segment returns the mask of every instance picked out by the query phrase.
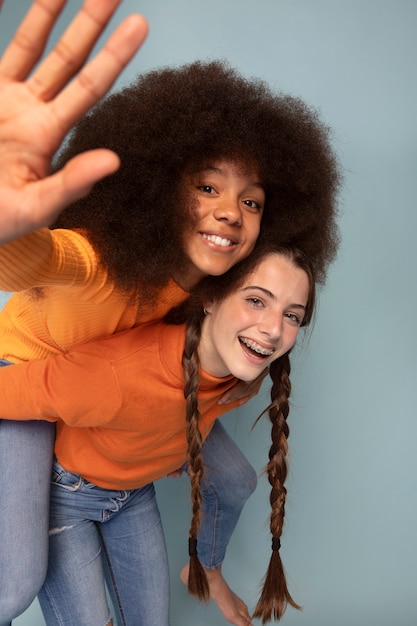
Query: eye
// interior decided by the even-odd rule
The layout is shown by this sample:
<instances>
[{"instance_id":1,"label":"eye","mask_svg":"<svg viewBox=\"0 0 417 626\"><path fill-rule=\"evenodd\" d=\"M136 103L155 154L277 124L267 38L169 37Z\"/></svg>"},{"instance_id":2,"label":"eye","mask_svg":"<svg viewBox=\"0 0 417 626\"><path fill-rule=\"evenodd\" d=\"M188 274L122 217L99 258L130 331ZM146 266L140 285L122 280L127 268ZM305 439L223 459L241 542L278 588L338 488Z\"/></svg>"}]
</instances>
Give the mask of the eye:
<instances>
[{"instance_id":1,"label":"eye","mask_svg":"<svg viewBox=\"0 0 417 626\"><path fill-rule=\"evenodd\" d=\"M246 299L246 301L251 305L256 308L260 308L264 306L264 304L262 300L260 298L256 297L251 297Z\"/></svg>"},{"instance_id":2,"label":"eye","mask_svg":"<svg viewBox=\"0 0 417 626\"><path fill-rule=\"evenodd\" d=\"M204 193L213 194L215 193L215 189L210 185L202 185L197 188Z\"/></svg>"},{"instance_id":3,"label":"eye","mask_svg":"<svg viewBox=\"0 0 417 626\"><path fill-rule=\"evenodd\" d=\"M243 203L246 206L256 211L259 211L263 209L263 205L258 202L254 200L244 200Z\"/></svg>"},{"instance_id":4,"label":"eye","mask_svg":"<svg viewBox=\"0 0 417 626\"><path fill-rule=\"evenodd\" d=\"M299 316L299 315L292 313L287 313L286 316L291 322L299 326L301 326L302 321L302 317Z\"/></svg>"}]
</instances>

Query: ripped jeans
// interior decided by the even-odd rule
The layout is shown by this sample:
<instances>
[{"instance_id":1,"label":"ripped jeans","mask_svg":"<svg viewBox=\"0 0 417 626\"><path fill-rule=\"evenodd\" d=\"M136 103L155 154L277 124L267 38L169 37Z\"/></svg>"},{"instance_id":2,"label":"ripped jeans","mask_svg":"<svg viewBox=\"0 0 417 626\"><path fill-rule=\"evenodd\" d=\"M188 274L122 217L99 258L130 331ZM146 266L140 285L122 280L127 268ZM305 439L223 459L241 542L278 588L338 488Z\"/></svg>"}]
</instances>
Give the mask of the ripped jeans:
<instances>
[{"instance_id":1,"label":"ripped jeans","mask_svg":"<svg viewBox=\"0 0 417 626\"><path fill-rule=\"evenodd\" d=\"M2 495L2 508L0 516L0 624L4 626L27 609L42 585L46 574L48 554L48 506L55 425L47 422L15 422L0 419L0 491ZM203 445L203 455L206 466L205 478L202 487L204 512L198 542L199 557L205 567L212 568L221 565L231 535L238 521L242 508L256 486L256 473L218 419ZM8 363L0 361L0 367Z\"/></svg>"},{"instance_id":2,"label":"ripped jeans","mask_svg":"<svg viewBox=\"0 0 417 626\"><path fill-rule=\"evenodd\" d=\"M106 579L119 626L169 626L169 575L165 541L153 485L130 491L114 491L100 488L65 470L59 463L54 462L52 474L50 517L49 562L47 579L39 595L40 604L48 626L65 626L69 624L87 624L91 626L103 626L110 618L104 584ZM210 434L210 446L202 445L206 473L203 481L202 524L198 538L199 557L205 568L219 567L223 562L228 544L246 500L256 486L256 474L220 423L216 422ZM228 454L234 448L235 455Z\"/></svg>"},{"instance_id":3,"label":"ripped jeans","mask_svg":"<svg viewBox=\"0 0 417 626\"><path fill-rule=\"evenodd\" d=\"M55 461L52 473L49 542L49 561L47 578L39 594L39 600L47 626L66 626L70 624L102 626L111 619L106 597L105 579L116 611L117 623L121 626L169 626L169 574L164 536L153 484L130 491L116 491L100 488L86 481L76 474L67 471Z\"/></svg>"}]
</instances>

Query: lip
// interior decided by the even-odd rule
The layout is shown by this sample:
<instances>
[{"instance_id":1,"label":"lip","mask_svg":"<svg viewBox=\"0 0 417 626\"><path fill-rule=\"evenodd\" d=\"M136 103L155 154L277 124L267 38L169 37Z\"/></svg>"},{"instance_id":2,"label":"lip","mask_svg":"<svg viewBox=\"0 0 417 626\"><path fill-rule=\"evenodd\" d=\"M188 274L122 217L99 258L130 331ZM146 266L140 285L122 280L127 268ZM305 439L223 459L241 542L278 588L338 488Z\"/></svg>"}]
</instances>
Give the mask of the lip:
<instances>
[{"instance_id":1,"label":"lip","mask_svg":"<svg viewBox=\"0 0 417 626\"><path fill-rule=\"evenodd\" d=\"M263 363L271 358L275 352L275 346L267 345L263 343L244 336L238 336L239 342L242 349L244 353L248 359L257 364Z\"/></svg>"},{"instance_id":2,"label":"lip","mask_svg":"<svg viewBox=\"0 0 417 626\"><path fill-rule=\"evenodd\" d=\"M237 242L235 238L225 233L205 231L199 231L199 235L206 244L212 248L217 249L215 250L229 251L233 249L237 246Z\"/></svg>"}]
</instances>

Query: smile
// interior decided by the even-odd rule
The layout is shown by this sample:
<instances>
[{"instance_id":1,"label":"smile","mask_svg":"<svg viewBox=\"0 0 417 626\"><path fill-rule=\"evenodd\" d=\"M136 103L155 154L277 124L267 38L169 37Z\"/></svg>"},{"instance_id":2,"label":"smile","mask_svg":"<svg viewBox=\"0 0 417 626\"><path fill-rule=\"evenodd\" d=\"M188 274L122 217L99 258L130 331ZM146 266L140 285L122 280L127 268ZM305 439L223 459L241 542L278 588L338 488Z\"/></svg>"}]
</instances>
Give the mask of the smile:
<instances>
[{"instance_id":1,"label":"smile","mask_svg":"<svg viewBox=\"0 0 417 626\"><path fill-rule=\"evenodd\" d=\"M268 349L254 341L243 337L239 337L239 341L252 351L258 355L262 357L267 357L271 356L274 352L274 348Z\"/></svg>"},{"instance_id":2,"label":"smile","mask_svg":"<svg viewBox=\"0 0 417 626\"><path fill-rule=\"evenodd\" d=\"M206 240L219 246L224 247L229 247L234 245L233 241L229 239L223 238L217 235L209 235L205 233L201 233L202 237Z\"/></svg>"}]
</instances>

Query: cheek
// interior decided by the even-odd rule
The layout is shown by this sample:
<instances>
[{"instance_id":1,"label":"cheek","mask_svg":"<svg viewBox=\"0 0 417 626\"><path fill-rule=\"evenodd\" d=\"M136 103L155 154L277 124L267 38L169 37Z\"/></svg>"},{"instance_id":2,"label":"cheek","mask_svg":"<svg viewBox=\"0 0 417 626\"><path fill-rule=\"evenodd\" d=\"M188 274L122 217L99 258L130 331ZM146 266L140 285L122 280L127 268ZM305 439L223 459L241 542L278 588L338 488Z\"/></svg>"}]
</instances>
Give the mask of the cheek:
<instances>
[{"instance_id":1,"label":"cheek","mask_svg":"<svg viewBox=\"0 0 417 626\"><path fill-rule=\"evenodd\" d=\"M298 334L299 330L297 329L290 329L286 336L285 341L285 343L286 347L285 352L289 349L293 347L297 339Z\"/></svg>"},{"instance_id":2,"label":"cheek","mask_svg":"<svg viewBox=\"0 0 417 626\"><path fill-rule=\"evenodd\" d=\"M183 206L184 214L185 215L186 229L189 233L198 228L199 223L202 218L203 212L199 199L195 195L191 195L185 199Z\"/></svg>"},{"instance_id":3,"label":"cheek","mask_svg":"<svg viewBox=\"0 0 417 626\"><path fill-rule=\"evenodd\" d=\"M233 338L237 334L237 329L241 327L241 312L234 302L228 301L230 302L224 302L222 307L215 315L213 322L213 335L219 345L229 345Z\"/></svg>"},{"instance_id":4,"label":"cheek","mask_svg":"<svg viewBox=\"0 0 417 626\"><path fill-rule=\"evenodd\" d=\"M184 251L192 255L199 237L199 233L201 222L200 208L196 205L192 207L188 207L184 219L184 230L182 234L181 241Z\"/></svg>"},{"instance_id":5,"label":"cheek","mask_svg":"<svg viewBox=\"0 0 417 626\"><path fill-rule=\"evenodd\" d=\"M189 206L189 213L193 216L193 220L194 224L198 222L205 217L208 211L205 205L205 201L204 197L193 196L191 203Z\"/></svg>"},{"instance_id":6,"label":"cheek","mask_svg":"<svg viewBox=\"0 0 417 626\"><path fill-rule=\"evenodd\" d=\"M252 219L248 219L246 223L247 237L247 243L249 247L250 245L251 251L255 245L259 235L260 231L261 220L261 216L257 215L258 216L252 216L251 215Z\"/></svg>"}]
</instances>

